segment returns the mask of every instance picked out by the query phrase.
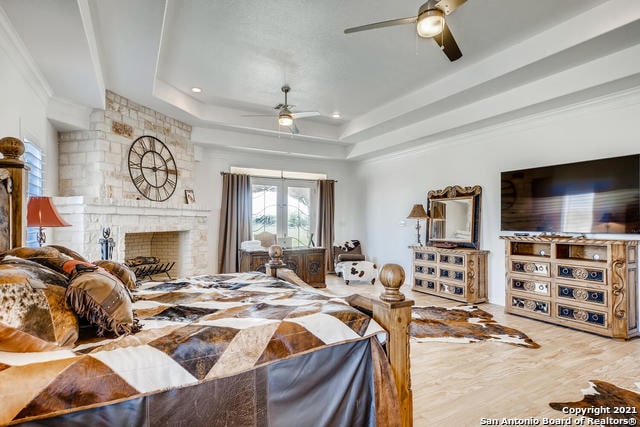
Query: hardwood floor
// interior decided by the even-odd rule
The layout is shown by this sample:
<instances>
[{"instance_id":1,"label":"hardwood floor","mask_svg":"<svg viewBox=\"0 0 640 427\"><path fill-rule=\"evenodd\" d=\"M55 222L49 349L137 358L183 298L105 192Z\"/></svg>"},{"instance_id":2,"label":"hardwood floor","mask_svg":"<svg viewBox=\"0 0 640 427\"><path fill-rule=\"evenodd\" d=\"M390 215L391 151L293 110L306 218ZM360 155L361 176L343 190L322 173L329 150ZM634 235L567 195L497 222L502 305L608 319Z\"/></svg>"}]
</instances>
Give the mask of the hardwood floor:
<instances>
[{"instance_id":1,"label":"hardwood floor","mask_svg":"<svg viewBox=\"0 0 640 427\"><path fill-rule=\"evenodd\" d=\"M414 399L414 426L468 426L491 425L481 419L526 418L533 417L543 425L543 417L567 420L570 416L551 408L548 403L582 400L581 390L588 388L590 380L601 380L640 393L640 339L620 341L504 313L504 307L493 304L479 304L480 308L494 315L496 321L524 332L542 347L536 350L495 342L481 342L466 344L430 342L426 343L411 342L412 384ZM355 284L345 285L341 278L330 274L326 278L328 292L338 295L357 293L375 296L381 292L382 285ZM406 285L400 290L418 305L457 306L459 302L414 292ZM570 425L576 425L574 416Z\"/></svg>"}]
</instances>

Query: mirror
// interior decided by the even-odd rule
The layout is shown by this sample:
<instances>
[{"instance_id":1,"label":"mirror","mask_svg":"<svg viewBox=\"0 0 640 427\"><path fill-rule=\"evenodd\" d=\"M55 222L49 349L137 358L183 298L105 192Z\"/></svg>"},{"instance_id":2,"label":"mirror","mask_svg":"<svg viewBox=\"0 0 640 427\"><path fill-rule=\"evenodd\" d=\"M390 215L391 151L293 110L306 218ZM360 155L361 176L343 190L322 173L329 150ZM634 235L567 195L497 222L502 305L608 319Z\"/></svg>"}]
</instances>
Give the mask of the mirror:
<instances>
[{"instance_id":1,"label":"mirror","mask_svg":"<svg viewBox=\"0 0 640 427\"><path fill-rule=\"evenodd\" d=\"M435 246L457 246L479 248L479 223L481 186L467 187L453 186L440 190L430 191L428 195L429 207L429 241Z\"/></svg>"}]
</instances>

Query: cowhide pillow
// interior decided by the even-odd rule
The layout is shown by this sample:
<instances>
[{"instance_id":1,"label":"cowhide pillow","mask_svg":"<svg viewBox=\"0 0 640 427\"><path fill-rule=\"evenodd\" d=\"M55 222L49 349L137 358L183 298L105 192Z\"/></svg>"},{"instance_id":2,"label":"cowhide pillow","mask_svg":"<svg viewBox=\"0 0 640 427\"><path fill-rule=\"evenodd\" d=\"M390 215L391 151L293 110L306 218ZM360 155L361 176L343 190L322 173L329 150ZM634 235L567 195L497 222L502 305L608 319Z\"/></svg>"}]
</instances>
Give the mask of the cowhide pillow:
<instances>
[{"instance_id":1,"label":"cowhide pillow","mask_svg":"<svg viewBox=\"0 0 640 427\"><path fill-rule=\"evenodd\" d=\"M44 283L37 279L31 278L26 272L15 269L0 269L0 328L0 351L15 352L34 352L55 350L73 345L78 337L78 318L65 302L65 288L63 287Z\"/></svg>"},{"instance_id":2,"label":"cowhide pillow","mask_svg":"<svg viewBox=\"0 0 640 427\"><path fill-rule=\"evenodd\" d=\"M66 292L66 300L78 315L85 317L90 323L98 327L98 335L102 335L106 332L112 332L118 335L128 334L139 330L138 323L134 316L132 297L125 285L117 278L101 268L94 266L96 269L92 271L88 270L81 271L72 277Z\"/></svg>"},{"instance_id":3,"label":"cowhide pillow","mask_svg":"<svg viewBox=\"0 0 640 427\"><path fill-rule=\"evenodd\" d=\"M52 269L30 260L7 255L0 262L0 269L14 269L22 271L28 274L32 278L37 279L45 283L65 287L68 285L68 277Z\"/></svg>"},{"instance_id":4,"label":"cowhide pillow","mask_svg":"<svg viewBox=\"0 0 640 427\"><path fill-rule=\"evenodd\" d=\"M72 258L79 261L88 262L88 260L81 255L75 251L64 246L58 245L47 245L47 247L50 247L55 249L59 251L59 252Z\"/></svg>"},{"instance_id":5,"label":"cowhide pillow","mask_svg":"<svg viewBox=\"0 0 640 427\"><path fill-rule=\"evenodd\" d=\"M93 262L96 265L103 268L113 275L119 278L126 287L131 290L135 289L137 285L136 281L136 277L132 270L125 265L121 263L109 260L98 260Z\"/></svg>"},{"instance_id":6,"label":"cowhide pillow","mask_svg":"<svg viewBox=\"0 0 640 427\"><path fill-rule=\"evenodd\" d=\"M66 262L74 260L73 258L60 252L56 248L49 246L44 246L46 247L34 248L21 247L12 250L9 254L10 255L32 261L66 275L68 274L63 267Z\"/></svg>"},{"instance_id":7,"label":"cowhide pillow","mask_svg":"<svg viewBox=\"0 0 640 427\"><path fill-rule=\"evenodd\" d=\"M359 253L361 253L360 242L359 240L348 240L336 246L339 250L346 252Z\"/></svg>"}]
</instances>

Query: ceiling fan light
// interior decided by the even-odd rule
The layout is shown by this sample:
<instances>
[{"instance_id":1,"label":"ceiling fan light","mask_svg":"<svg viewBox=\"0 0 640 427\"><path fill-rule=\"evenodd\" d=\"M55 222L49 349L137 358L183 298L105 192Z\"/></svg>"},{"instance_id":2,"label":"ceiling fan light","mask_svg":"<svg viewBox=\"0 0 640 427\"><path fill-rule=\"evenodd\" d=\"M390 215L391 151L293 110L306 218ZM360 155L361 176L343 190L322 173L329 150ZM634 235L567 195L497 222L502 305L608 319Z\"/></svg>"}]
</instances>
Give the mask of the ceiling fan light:
<instances>
[{"instance_id":1,"label":"ceiling fan light","mask_svg":"<svg viewBox=\"0 0 640 427\"><path fill-rule=\"evenodd\" d=\"M439 34L443 31L445 20L443 12L438 9L431 9L422 13L419 17L417 24L417 32L420 37L433 37Z\"/></svg>"},{"instance_id":2,"label":"ceiling fan light","mask_svg":"<svg viewBox=\"0 0 640 427\"><path fill-rule=\"evenodd\" d=\"M290 127L293 123L293 118L291 115L284 113L286 114L280 114L278 118L278 122L280 126Z\"/></svg>"}]
</instances>

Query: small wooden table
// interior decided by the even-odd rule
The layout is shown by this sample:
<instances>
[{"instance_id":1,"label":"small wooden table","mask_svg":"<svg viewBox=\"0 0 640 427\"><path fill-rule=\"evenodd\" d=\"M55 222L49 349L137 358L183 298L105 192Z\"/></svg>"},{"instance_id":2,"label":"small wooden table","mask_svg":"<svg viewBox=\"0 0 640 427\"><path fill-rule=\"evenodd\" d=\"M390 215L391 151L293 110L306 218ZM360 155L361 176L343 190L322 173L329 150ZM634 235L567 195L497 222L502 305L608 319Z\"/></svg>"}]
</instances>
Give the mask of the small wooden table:
<instances>
[{"instance_id":1,"label":"small wooden table","mask_svg":"<svg viewBox=\"0 0 640 427\"><path fill-rule=\"evenodd\" d=\"M311 248L297 248L283 249L283 260L287 267L295 272L303 281L316 288L322 288L326 287L325 280L325 263L326 249L322 247L315 247ZM265 272L265 265L270 259L268 249L251 251L240 250L240 272L256 271Z\"/></svg>"}]
</instances>

